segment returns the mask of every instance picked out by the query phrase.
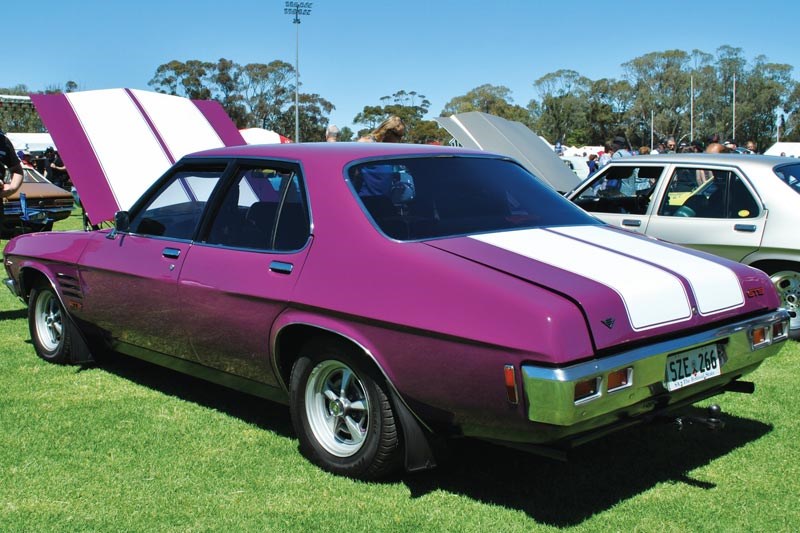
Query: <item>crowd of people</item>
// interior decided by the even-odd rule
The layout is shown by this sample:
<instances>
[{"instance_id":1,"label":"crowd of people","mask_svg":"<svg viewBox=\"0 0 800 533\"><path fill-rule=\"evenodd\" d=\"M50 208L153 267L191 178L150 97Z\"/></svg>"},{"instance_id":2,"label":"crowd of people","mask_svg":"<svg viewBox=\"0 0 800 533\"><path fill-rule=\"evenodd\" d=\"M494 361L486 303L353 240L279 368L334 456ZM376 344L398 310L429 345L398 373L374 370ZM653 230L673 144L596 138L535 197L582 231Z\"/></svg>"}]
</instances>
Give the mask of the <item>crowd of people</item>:
<instances>
[{"instance_id":1,"label":"crowd of people","mask_svg":"<svg viewBox=\"0 0 800 533\"><path fill-rule=\"evenodd\" d=\"M26 150L21 150L17 151L17 155L22 165L36 170L54 184L66 190L70 190L72 184L65 165L58 152L49 146L44 153L38 156L31 156L30 152Z\"/></svg>"},{"instance_id":2,"label":"crowd of people","mask_svg":"<svg viewBox=\"0 0 800 533\"><path fill-rule=\"evenodd\" d=\"M652 149L648 146L642 146L637 149L633 148L624 136L616 136L604 146L604 150L596 154L590 154L586 162L589 168L589 175L593 174L605 166L613 158L627 157L637 155L680 153L729 153L758 154L756 142L748 140L743 147L738 146L736 140L727 140L721 143L719 135L711 135L705 144L698 140L677 143L673 136L660 140Z\"/></svg>"}]
</instances>

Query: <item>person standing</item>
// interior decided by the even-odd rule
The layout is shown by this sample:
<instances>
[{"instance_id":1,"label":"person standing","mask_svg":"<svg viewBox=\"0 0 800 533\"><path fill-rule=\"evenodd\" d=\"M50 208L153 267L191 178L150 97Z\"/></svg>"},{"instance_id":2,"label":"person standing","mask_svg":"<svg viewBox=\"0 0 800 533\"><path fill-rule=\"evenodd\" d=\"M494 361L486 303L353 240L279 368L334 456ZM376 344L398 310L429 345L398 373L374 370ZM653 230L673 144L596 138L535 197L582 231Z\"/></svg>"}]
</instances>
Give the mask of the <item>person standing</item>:
<instances>
[{"instance_id":1,"label":"person standing","mask_svg":"<svg viewBox=\"0 0 800 533\"><path fill-rule=\"evenodd\" d=\"M62 188L69 190L68 180L69 180L66 168L57 150L54 154L54 159L50 165L52 172L52 177L51 181L56 185Z\"/></svg>"},{"instance_id":2,"label":"person standing","mask_svg":"<svg viewBox=\"0 0 800 533\"><path fill-rule=\"evenodd\" d=\"M23 181L23 170L20 161L15 152L13 145L3 132L0 130L0 173L4 176L7 169L9 173L10 177L8 184L2 179L2 188L0 196L0 229L4 220L2 199L11 196L19 190Z\"/></svg>"},{"instance_id":3,"label":"person standing","mask_svg":"<svg viewBox=\"0 0 800 533\"><path fill-rule=\"evenodd\" d=\"M329 125L326 129L326 142L338 142L340 132L339 128L335 125Z\"/></svg>"}]
</instances>

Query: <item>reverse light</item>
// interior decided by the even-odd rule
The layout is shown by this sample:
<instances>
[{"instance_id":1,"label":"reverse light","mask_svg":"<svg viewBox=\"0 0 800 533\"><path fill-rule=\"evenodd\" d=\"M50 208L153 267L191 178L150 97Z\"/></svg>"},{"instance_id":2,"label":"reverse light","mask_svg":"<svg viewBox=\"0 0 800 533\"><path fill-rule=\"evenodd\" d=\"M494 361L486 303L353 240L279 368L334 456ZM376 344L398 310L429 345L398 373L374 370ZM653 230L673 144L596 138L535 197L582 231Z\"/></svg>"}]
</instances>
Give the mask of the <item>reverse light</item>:
<instances>
[{"instance_id":1,"label":"reverse light","mask_svg":"<svg viewBox=\"0 0 800 533\"><path fill-rule=\"evenodd\" d=\"M517 383L515 373L515 369L513 365L504 365L504 378L508 401L512 404L516 405L519 401L517 387Z\"/></svg>"},{"instance_id":2,"label":"reverse light","mask_svg":"<svg viewBox=\"0 0 800 533\"><path fill-rule=\"evenodd\" d=\"M773 341L781 340L788 337L788 333L787 322L781 321L773 324L772 329L772 337Z\"/></svg>"},{"instance_id":3,"label":"reverse light","mask_svg":"<svg viewBox=\"0 0 800 533\"><path fill-rule=\"evenodd\" d=\"M580 402L586 401L598 396L599 395L601 378L599 377L595 377L593 378L581 381L575 383L574 400L576 404Z\"/></svg>"},{"instance_id":4,"label":"reverse light","mask_svg":"<svg viewBox=\"0 0 800 533\"><path fill-rule=\"evenodd\" d=\"M607 375L607 389L609 393L629 386L632 382L633 370L632 366L611 372Z\"/></svg>"}]
</instances>

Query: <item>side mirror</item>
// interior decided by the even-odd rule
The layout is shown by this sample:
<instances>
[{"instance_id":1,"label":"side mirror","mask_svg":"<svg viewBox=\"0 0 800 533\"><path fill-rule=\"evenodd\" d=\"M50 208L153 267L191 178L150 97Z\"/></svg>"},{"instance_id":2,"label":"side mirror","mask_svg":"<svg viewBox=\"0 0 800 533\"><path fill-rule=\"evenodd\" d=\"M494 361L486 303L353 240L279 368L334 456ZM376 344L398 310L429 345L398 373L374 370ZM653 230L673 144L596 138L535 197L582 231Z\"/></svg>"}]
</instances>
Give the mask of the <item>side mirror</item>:
<instances>
[{"instance_id":1,"label":"side mirror","mask_svg":"<svg viewBox=\"0 0 800 533\"><path fill-rule=\"evenodd\" d=\"M116 232L128 232L130 228L130 217L128 211L119 211L115 213L114 219L115 227Z\"/></svg>"}]
</instances>

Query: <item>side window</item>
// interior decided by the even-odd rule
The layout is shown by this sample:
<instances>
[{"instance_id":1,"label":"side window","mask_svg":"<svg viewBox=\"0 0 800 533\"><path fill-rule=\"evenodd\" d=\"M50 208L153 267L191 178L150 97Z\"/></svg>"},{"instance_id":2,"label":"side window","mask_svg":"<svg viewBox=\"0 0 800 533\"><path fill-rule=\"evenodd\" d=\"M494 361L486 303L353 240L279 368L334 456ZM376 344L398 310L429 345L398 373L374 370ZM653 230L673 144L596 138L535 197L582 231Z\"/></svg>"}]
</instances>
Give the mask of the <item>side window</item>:
<instances>
[{"instance_id":1,"label":"side window","mask_svg":"<svg viewBox=\"0 0 800 533\"><path fill-rule=\"evenodd\" d=\"M640 215L646 214L650 199L658 179L662 173L664 167L647 167L623 166L611 166L601 175L596 178L580 195L575 198L574 202L584 209L591 212L606 213L635 214Z\"/></svg>"},{"instance_id":2,"label":"side window","mask_svg":"<svg viewBox=\"0 0 800 533\"><path fill-rule=\"evenodd\" d=\"M225 168L221 166L214 168L206 168L195 170L181 169L165 182L156 195L131 220L130 228L133 233L185 240L191 239L198 224L211 192L217 184Z\"/></svg>"},{"instance_id":3,"label":"side window","mask_svg":"<svg viewBox=\"0 0 800 533\"><path fill-rule=\"evenodd\" d=\"M237 173L233 182L213 216L207 240L211 244L268 251L289 251L303 248L309 236L309 219L302 182L297 172L276 168L242 168Z\"/></svg>"},{"instance_id":4,"label":"side window","mask_svg":"<svg viewBox=\"0 0 800 533\"><path fill-rule=\"evenodd\" d=\"M740 178L731 171L699 168L677 168L670 179L664 199L659 209L659 215L667 216L709 218L750 218L758 216L759 212L758 204Z\"/></svg>"},{"instance_id":5,"label":"side window","mask_svg":"<svg viewBox=\"0 0 800 533\"><path fill-rule=\"evenodd\" d=\"M727 205L727 218L752 218L757 217L760 213L758 203L743 181L739 176L734 176L731 184L729 201Z\"/></svg>"}]
</instances>

